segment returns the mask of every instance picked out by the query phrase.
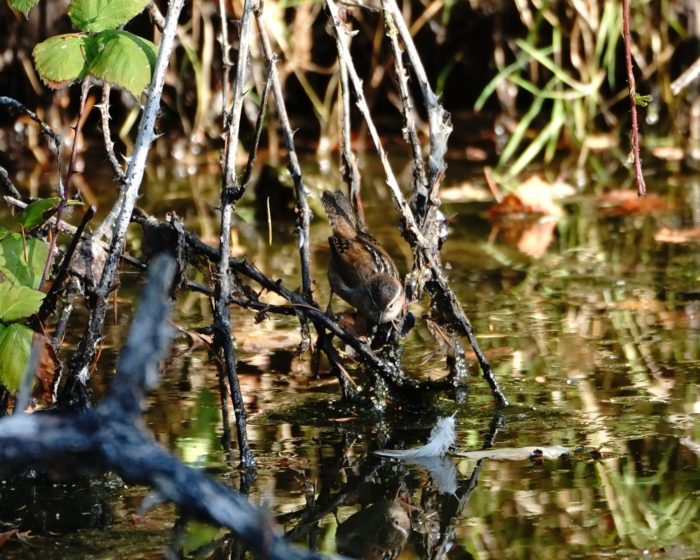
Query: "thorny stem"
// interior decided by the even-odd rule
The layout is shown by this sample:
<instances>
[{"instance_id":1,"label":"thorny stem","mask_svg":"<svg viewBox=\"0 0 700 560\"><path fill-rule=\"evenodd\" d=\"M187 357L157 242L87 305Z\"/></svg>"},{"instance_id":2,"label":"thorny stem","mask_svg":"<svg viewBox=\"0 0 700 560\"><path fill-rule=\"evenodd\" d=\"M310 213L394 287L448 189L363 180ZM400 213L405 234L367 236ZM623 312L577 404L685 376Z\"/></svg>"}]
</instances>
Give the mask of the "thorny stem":
<instances>
[{"instance_id":1,"label":"thorny stem","mask_svg":"<svg viewBox=\"0 0 700 560\"><path fill-rule=\"evenodd\" d=\"M296 207L296 230L299 241L299 253L303 296L308 304L313 304L310 258L310 223L311 213L308 203L304 182L293 139L293 134L284 102L284 96L276 64L276 60L262 16L262 6L256 12L256 20L264 55L270 67L270 74L274 96L276 113L279 120L288 154L288 169L295 187ZM301 318L302 336L302 347L307 346L310 340L309 329L306 320Z\"/></svg>"},{"instance_id":2,"label":"thorny stem","mask_svg":"<svg viewBox=\"0 0 700 560\"><path fill-rule=\"evenodd\" d=\"M257 0L245 0L240 25L240 40L233 86L229 126L224 149L221 198L221 222L219 246L218 276L216 286L214 309L214 319L215 347L220 356L220 365L227 378L235 415L241 466L246 469L254 468L256 461L248 443L245 408L236 368L236 361L230 321L229 296L232 290L232 279L229 264L231 227L234 203L242 196L244 186L239 185L236 170L236 156L238 149L240 127L251 34L250 29L254 10L257 4Z\"/></svg>"},{"instance_id":3,"label":"thorny stem","mask_svg":"<svg viewBox=\"0 0 700 560\"><path fill-rule=\"evenodd\" d=\"M95 296L94 306L84 335L77 350L70 359L69 376L59 396L59 403L65 406L83 408L89 406L87 382L90 376L88 366L95 358L107 307L107 299L115 285L115 278L125 243L127 229L139 192L145 169L148 153L155 136L154 127L170 57L174 44L178 18L185 0L170 0L165 26L146 102L139 126L135 148L128 166L125 190L118 219L115 225L110 247Z\"/></svg>"},{"instance_id":4,"label":"thorny stem","mask_svg":"<svg viewBox=\"0 0 700 560\"><path fill-rule=\"evenodd\" d=\"M101 124L105 149L111 166L115 175L121 186L125 182L126 176L114 152L114 143L111 137L111 132L109 124L110 118L109 114L111 85L104 81L102 89L102 99L99 106L101 117Z\"/></svg>"},{"instance_id":5,"label":"thorny stem","mask_svg":"<svg viewBox=\"0 0 700 560\"><path fill-rule=\"evenodd\" d=\"M88 94L91 87L91 80L90 76L86 76L82 82L80 102L76 125L74 129L74 138L69 163L63 188L59 193L61 199L57 208L56 215L56 220L54 226L54 233L51 237L49 245L48 256L44 268L38 290L42 290L49 273L50 266L58 238L64 210L71 196L71 189L74 175L78 149L78 145L82 128L85 121L85 108Z\"/></svg>"},{"instance_id":6,"label":"thorny stem","mask_svg":"<svg viewBox=\"0 0 700 560\"><path fill-rule=\"evenodd\" d=\"M339 18L337 6L333 0L326 0L335 37L338 54L348 69L350 80L356 99L356 103L366 122L374 145L380 157L387 180L387 184L400 211L404 225L403 231L404 237L415 240L419 245L426 245L425 240L417 226L410 208L402 193L395 175L388 160L388 157L382 145L380 137L370 113L362 87L362 83L352 61L351 55L343 39L344 30Z\"/></svg>"},{"instance_id":7,"label":"thorny stem","mask_svg":"<svg viewBox=\"0 0 700 560\"><path fill-rule=\"evenodd\" d=\"M422 203L417 192L417 212L420 228L402 193L391 167L366 103L361 83L350 54L341 37L343 30L334 0L326 0L335 37L338 55L346 64L357 101L357 105L363 116L383 166L389 187L402 216L402 234L412 247L415 257L414 268L419 270L426 265L432 279L429 283L432 297L437 299L451 326L466 335L476 354L484 377L489 384L493 396L500 407L508 403L495 378L485 357L481 352L469 321L446 279L439 259L436 210L439 203L439 186L445 171L444 157L447 149L447 139L451 130L448 114L443 110L428 83L426 75L401 15L394 0L383 0L385 9L389 9L419 82L429 116L431 141L429 161L429 187Z\"/></svg>"},{"instance_id":8,"label":"thorny stem","mask_svg":"<svg viewBox=\"0 0 700 560\"><path fill-rule=\"evenodd\" d=\"M341 94L342 100L342 127L341 150L341 164L343 179L348 186L350 199L354 208L357 220L357 225L360 230L365 231L366 225L363 207L360 195L360 189L361 183L356 158L351 148L351 112L350 107L351 94L348 76L348 70L344 60L340 57L339 61ZM346 42L350 41L350 37L343 37Z\"/></svg>"},{"instance_id":9,"label":"thorny stem","mask_svg":"<svg viewBox=\"0 0 700 560\"><path fill-rule=\"evenodd\" d=\"M37 314L39 321L43 323L54 310L58 296L68 275L71 261L77 247L90 220L94 217L96 210L95 206L91 205L85 212L72 238L69 246L65 253L57 274L53 281L51 288L42 302L41 308ZM57 219L54 226L59 228L59 223Z\"/></svg>"},{"instance_id":10,"label":"thorny stem","mask_svg":"<svg viewBox=\"0 0 700 560\"><path fill-rule=\"evenodd\" d=\"M284 101L284 95L279 77L279 73L276 66L276 57L272 50L271 43L262 16L261 8L256 14L257 27L259 31L265 57L271 69L270 75L275 102L276 111L281 125L289 160L288 167L295 186L297 209L297 234L299 238L299 244L302 278L302 291L308 302L313 301L311 290L310 257L310 212L301 170L293 140L293 133L289 120Z\"/></svg>"},{"instance_id":11,"label":"thorny stem","mask_svg":"<svg viewBox=\"0 0 700 560\"><path fill-rule=\"evenodd\" d=\"M101 123L104 145L108 160L119 183L118 197L115 203L96 231L94 236L98 239L104 238L108 231L112 229L114 223L119 213L123 201L126 176L114 152L114 143L111 137L111 132L109 124L110 117L109 112L109 99L111 90L111 86L108 82L104 82L102 99L99 107L101 115Z\"/></svg>"},{"instance_id":12,"label":"thorny stem","mask_svg":"<svg viewBox=\"0 0 700 560\"><path fill-rule=\"evenodd\" d=\"M393 16L389 10L385 10L385 28L390 41L393 54L397 81L401 98L401 106L404 125L404 138L409 144L412 150L413 162L413 192L418 193L422 190L426 192L428 188L422 152L415 125L415 117L410 94L408 88L408 74L403 62L401 49L397 37L398 33Z\"/></svg>"},{"instance_id":13,"label":"thorny stem","mask_svg":"<svg viewBox=\"0 0 700 560\"><path fill-rule=\"evenodd\" d=\"M447 150L447 142L452 130L449 115L440 104L437 96L431 89L425 70L406 24L395 0L382 0L382 7L392 15L393 22L404 46L409 62L418 84L428 116L429 132L428 183L428 193L420 192L416 193L417 219L419 224L422 228L431 222L428 215L429 211L434 211L439 204L439 187L446 170L445 157ZM435 245L436 241L429 236L431 242Z\"/></svg>"},{"instance_id":14,"label":"thorny stem","mask_svg":"<svg viewBox=\"0 0 700 560\"><path fill-rule=\"evenodd\" d=\"M248 158L241 182L242 186L242 190L246 188L252 176L260 142L267 109L267 104L271 86L271 79L273 64L268 62L267 69L266 78L261 97L260 102L258 115L256 120L254 140L253 146Z\"/></svg>"},{"instance_id":15,"label":"thorny stem","mask_svg":"<svg viewBox=\"0 0 700 560\"><path fill-rule=\"evenodd\" d=\"M639 150L639 138L638 121L636 105L636 85L633 68L631 48L629 6L629 0L623 0L623 28L625 48L625 58L629 92L632 135L632 147L634 162L634 168L637 185L637 193L640 198L646 196L646 187L641 164L641 160Z\"/></svg>"}]
</instances>

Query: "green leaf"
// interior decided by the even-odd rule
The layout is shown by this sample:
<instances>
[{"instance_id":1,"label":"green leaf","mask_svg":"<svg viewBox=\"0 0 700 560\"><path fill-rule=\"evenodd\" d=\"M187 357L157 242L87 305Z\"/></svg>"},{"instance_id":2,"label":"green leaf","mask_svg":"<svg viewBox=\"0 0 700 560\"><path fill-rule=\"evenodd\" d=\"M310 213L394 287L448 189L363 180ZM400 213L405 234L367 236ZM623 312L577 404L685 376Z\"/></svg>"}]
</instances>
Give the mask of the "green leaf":
<instances>
[{"instance_id":1,"label":"green leaf","mask_svg":"<svg viewBox=\"0 0 700 560\"><path fill-rule=\"evenodd\" d=\"M82 34L65 34L52 37L36 45L33 50L33 55L35 66L41 78L50 88L57 89L67 86L81 79L87 74L89 61L94 50L91 44L92 39Z\"/></svg>"},{"instance_id":2,"label":"green leaf","mask_svg":"<svg viewBox=\"0 0 700 560\"><path fill-rule=\"evenodd\" d=\"M38 311L45 296L45 294L37 290L24 286L16 286L9 282L2 282L0 285L0 321L7 323L28 317Z\"/></svg>"},{"instance_id":3,"label":"green leaf","mask_svg":"<svg viewBox=\"0 0 700 560\"><path fill-rule=\"evenodd\" d=\"M135 96L139 96L150 83L157 56L157 48L152 42L125 31L105 31L95 36L98 54L90 65L90 73L97 78L124 88Z\"/></svg>"},{"instance_id":4,"label":"green leaf","mask_svg":"<svg viewBox=\"0 0 700 560\"><path fill-rule=\"evenodd\" d=\"M13 283L38 289L48 255L48 248L45 242L35 238L25 239L16 232L0 240L0 271Z\"/></svg>"},{"instance_id":5,"label":"green leaf","mask_svg":"<svg viewBox=\"0 0 700 560\"><path fill-rule=\"evenodd\" d=\"M40 0L9 0L10 6L14 9L20 11L27 17L29 12Z\"/></svg>"},{"instance_id":6,"label":"green leaf","mask_svg":"<svg viewBox=\"0 0 700 560\"><path fill-rule=\"evenodd\" d=\"M0 382L12 393L16 392L19 388L29 360L33 331L24 325L17 324L13 324L6 327L0 326Z\"/></svg>"},{"instance_id":7,"label":"green leaf","mask_svg":"<svg viewBox=\"0 0 700 560\"><path fill-rule=\"evenodd\" d=\"M44 223L56 210L61 201L60 197L52 197L50 198L37 200L28 205L21 213L19 218L20 222L25 229L32 229Z\"/></svg>"},{"instance_id":8,"label":"green leaf","mask_svg":"<svg viewBox=\"0 0 700 560\"><path fill-rule=\"evenodd\" d=\"M149 2L149 0L72 0L68 13L75 26L84 31L96 33L102 31L115 29L130 20L141 12Z\"/></svg>"},{"instance_id":9,"label":"green leaf","mask_svg":"<svg viewBox=\"0 0 700 560\"><path fill-rule=\"evenodd\" d=\"M634 101L636 106L646 107L653 102L653 95L642 95L635 92L634 95Z\"/></svg>"}]
</instances>

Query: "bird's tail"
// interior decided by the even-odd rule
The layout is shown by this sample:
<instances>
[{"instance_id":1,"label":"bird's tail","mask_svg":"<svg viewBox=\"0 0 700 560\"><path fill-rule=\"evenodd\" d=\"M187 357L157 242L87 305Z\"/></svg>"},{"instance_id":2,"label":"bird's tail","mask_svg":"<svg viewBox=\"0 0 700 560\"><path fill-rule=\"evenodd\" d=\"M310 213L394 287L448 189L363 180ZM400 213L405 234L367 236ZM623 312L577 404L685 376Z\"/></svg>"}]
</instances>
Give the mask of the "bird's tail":
<instances>
[{"instance_id":1,"label":"bird's tail","mask_svg":"<svg viewBox=\"0 0 700 560\"><path fill-rule=\"evenodd\" d=\"M350 202L342 192L338 191L333 192L329 191L324 191L322 197L322 201L334 234L335 235L352 239L357 235L357 231L356 224Z\"/></svg>"}]
</instances>

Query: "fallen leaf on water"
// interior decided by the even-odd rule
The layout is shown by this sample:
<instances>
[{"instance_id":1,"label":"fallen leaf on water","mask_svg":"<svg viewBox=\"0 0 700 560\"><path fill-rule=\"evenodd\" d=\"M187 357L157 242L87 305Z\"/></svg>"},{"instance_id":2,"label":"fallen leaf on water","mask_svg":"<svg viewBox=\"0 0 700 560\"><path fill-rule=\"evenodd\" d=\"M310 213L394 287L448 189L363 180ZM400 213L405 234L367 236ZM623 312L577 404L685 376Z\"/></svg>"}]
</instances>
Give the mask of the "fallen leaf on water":
<instances>
[{"instance_id":1,"label":"fallen leaf on water","mask_svg":"<svg viewBox=\"0 0 700 560\"><path fill-rule=\"evenodd\" d=\"M493 205L487 213L488 218L493 221L506 217L533 215L561 217L563 213L563 209L555 200L572 195L575 191L572 186L560 181L550 182L538 175L532 175L516 189L505 196L501 202Z\"/></svg>"},{"instance_id":2,"label":"fallen leaf on water","mask_svg":"<svg viewBox=\"0 0 700 560\"><path fill-rule=\"evenodd\" d=\"M556 459L562 456L570 454L570 448L562 446L539 447L533 446L527 447L509 448L495 448L483 450L451 453L451 455L462 458L473 459L477 460L486 459L505 461L518 461L527 460L533 457L551 459Z\"/></svg>"},{"instance_id":3,"label":"fallen leaf on water","mask_svg":"<svg viewBox=\"0 0 700 560\"><path fill-rule=\"evenodd\" d=\"M659 159L670 161L681 161L685 157L685 153L682 147L676 146L658 146L651 149L651 154L655 157Z\"/></svg>"},{"instance_id":4,"label":"fallen leaf on water","mask_svg":"<svg viewBox=\"0 0 700 560\"><path fill-rule=\"evenodd\" d=\"M700 241L700 228L695 228L687 230L676 230L663 227L655 235L655 241L663 243L687 243L693 241Z\"/></svg>"},{"instance_id":5,"label":"fallen leaf on water","mask_svg":"<svg viewBox=\"0 0 700 560\"><path fill-rule=\"evenodd\" d=\"M465 156L468 161L480 162L484 161L489 158L489 153L485 150L481 148L473 146L468 146L465 150Z\"/></svg>"},{"instance_id":6,"label":"fallen leaf on water","mask_svg":"<svg viewBox=\"0 0 700 560\"><path fill-rule=\"evenodd\" d=\"M616 135L606 134L599 134L597 135L587 135L584 140L584 145L593 152L600 152L609 150L618 145L619 141Z\"/></svg>"},{"instance_id":7,"label":"fallen leaf on water","mask_svg":"<svg viewBox=\"0 0 700 560\"><path fill-rule=\"evenodd\" d=\"M442 188L440 192L440 197L442 202L446 202L457 203L462 202L485 201L491 200L492 196L487 189L469 181L465 181L461 183Z\"/></svg>"},{"instance_id":8,"label":"fallen leaf on water","mask_svg":"<svg viewBox=\"0 0 700 560\"><path fill-rule=\"evenodd\" d=\"M651 194L642 198L638 197L636 191L630 190L614 190L600 196L597 200L601 214L612 217L629 215L634 214L642 214L651 213L668 209L669 205L666 201L657 195Z\"/></svg>"},{"instance_id":9,"label":"fallen leaf on water","mask_svg":"<svg viewBox=\"0 0 700 560\"><path fill-rule=\"evenodd\" d=\"M521 252L534 258L540 258L545 254L554 237L554 232L557 221L552 219L547 220L542 220L532 224L528 227L523 229L517 242L516 246Z\"/></svg>"}]
</instances>

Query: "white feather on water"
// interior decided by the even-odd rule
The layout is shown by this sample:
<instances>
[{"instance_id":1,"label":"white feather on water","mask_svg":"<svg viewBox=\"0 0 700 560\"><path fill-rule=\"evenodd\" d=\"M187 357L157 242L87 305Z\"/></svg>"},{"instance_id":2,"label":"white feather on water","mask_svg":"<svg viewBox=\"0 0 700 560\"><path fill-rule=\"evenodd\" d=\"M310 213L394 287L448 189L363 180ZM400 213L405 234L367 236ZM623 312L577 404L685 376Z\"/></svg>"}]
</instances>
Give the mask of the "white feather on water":
<instances>
[{"instance_id":1,"label":"white feather on water","mask_svg":"<svg viewBox=\"0 0 700 560\"><path fill-rule=\"evenodd\" d=\"M455 420L453 415L439 418L432 430L430 436L426 445L416 448L405 450L392 450L386 449L374 451L375 455L403 459L417 458L440 457L445 456L450 447L454 445L456 441Z\"/></svg>"}]
</instances>

